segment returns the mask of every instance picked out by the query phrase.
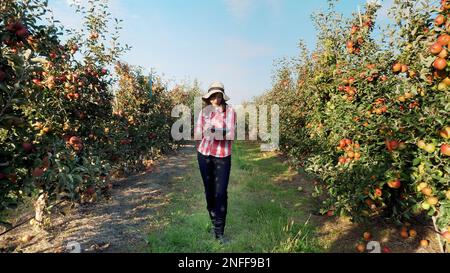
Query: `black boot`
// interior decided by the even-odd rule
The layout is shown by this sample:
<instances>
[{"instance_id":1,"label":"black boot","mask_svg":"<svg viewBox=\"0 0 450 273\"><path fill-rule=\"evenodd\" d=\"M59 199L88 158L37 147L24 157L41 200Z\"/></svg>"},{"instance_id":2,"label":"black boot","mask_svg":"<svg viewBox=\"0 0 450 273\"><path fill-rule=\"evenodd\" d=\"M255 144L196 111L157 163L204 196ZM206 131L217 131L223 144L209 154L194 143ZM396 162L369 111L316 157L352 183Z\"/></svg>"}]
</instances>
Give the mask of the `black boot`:
<instances>
[{"instance_id":1,"label":"black boot","mask_svg":"<svg viewBox=\"0 0 450 273\"><path fill-rule=\"evenodd\" d=\"M223 245L226 244L230 243L229 242L224 236L224 230L225 224L224 220L220 219L216 219L214 229L215 237L218 242Z\"/></svg>"}]
</instances>

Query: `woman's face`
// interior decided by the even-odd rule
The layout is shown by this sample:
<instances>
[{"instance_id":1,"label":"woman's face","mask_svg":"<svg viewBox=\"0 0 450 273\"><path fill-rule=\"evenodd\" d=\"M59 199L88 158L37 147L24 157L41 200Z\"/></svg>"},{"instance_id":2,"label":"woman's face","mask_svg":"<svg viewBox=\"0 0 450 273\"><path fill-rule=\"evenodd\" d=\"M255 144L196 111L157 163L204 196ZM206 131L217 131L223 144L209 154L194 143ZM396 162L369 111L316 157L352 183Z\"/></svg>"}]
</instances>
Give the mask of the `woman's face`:
<instances>
[{"instance_id":1,"label":"woman's face","mask_svg":"<svg viewBox=\"0 0 450 273\"><path fill-rule=\"evenodd\" d=\"M222 93L215 93L210 96L210 101L213 106L219 106L221 104L223 97Z\"/></svg>"}]
</instances>

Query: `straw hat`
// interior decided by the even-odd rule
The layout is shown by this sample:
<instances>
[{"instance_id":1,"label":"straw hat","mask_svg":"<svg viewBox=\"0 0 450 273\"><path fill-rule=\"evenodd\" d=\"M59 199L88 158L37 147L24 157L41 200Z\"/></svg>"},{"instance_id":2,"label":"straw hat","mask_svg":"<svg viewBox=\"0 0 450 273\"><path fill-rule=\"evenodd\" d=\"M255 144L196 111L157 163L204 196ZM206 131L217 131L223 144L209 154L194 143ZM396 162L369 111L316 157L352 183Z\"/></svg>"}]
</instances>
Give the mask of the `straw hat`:
<instances>
[{"instance_id":1,"label":"straw hat","mask_svg":"<svg viewBox=\"0 0 450 273\"><path fill-rule=\"evenodd\" d=\"M206 93L203 97L202 96L203 100L207 100L210 96L216 93L222 93L224 100L227 101L230 99L225 93L225 89L223 83L219 82L213 82L209 87L207 94Z\"/></svg>"}]
</instances>

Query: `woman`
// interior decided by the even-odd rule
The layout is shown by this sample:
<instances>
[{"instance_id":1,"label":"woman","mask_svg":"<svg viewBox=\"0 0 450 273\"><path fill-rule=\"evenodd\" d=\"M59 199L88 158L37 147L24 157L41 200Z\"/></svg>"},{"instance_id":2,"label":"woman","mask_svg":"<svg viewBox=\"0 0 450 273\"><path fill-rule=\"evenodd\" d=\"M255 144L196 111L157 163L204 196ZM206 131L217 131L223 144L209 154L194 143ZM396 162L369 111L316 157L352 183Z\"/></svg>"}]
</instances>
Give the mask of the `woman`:
<instances>
[{"instance_id":1,"label":"woman","mask_svg":"<svg viewBox=\"0 0 450 273\"><path fill-rule=\"evenodd\" d=\"M226 221L227 209L227 191L231 167L231 157L232 145L234 138L236 115L235 111L225 103L230 99L225 93L224 85L219 82L215 82L210 86L207 94L202 97L207 106L200 113L196 125L196 134L202 136L202 140L197 143L197 154L199 167L204 186L208 212L214 229L215 237L221 244L226 243L224 236L224 230Z\"/></svg>"}]
</instances>

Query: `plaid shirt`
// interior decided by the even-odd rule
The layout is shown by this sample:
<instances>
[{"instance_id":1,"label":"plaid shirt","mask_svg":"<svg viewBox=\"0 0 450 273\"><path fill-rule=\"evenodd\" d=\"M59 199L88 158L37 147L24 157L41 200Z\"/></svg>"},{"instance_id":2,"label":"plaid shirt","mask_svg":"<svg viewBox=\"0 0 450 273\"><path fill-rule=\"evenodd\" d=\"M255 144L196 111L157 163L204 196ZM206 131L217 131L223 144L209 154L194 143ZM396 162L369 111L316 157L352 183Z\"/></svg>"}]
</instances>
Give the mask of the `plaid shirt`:
<instances>
[{"instance_id":1,"label":"plaid shirt","mask_svg":"<svg viewBox=\"0 0 450 273\"><path fill-rule=\"evenodd\" d=\"M234 139L235 134L236 112L231 106L227 106L225 113L220 107L208 112L203 109L200 113L195 128L195 139L197 140L201 138L201 141L197 141L197 151L206 156L212 155L213 156L222 158L231 155L232 149L232 142ZM213 134L210 129L212 127L222 129L227 129L227 131L222 134L217 132Z\"/></svg>"}]
</instances>

